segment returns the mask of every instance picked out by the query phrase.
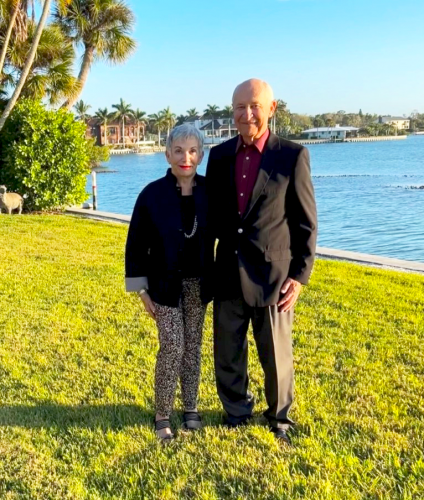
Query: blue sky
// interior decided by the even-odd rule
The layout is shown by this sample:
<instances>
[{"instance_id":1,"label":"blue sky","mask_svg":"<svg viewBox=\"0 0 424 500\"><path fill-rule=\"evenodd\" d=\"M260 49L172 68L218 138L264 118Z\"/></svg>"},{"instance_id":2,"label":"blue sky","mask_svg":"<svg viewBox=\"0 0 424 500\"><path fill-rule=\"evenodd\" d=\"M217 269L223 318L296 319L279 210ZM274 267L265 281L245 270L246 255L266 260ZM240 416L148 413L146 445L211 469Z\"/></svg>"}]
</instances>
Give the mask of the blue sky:
<instances>
[{"instance_id":1,"label":"blue sky","mask_svg":"<svg viewBox=\"0 0 424 500\"><path fill-rule=\"evenodd\" d=\"M129 0L129 4L137 16L136 38L138 42L137 52L123 66L110 66L99 61L93 68L81 97L95 109L119 102L120 98L151 114L169 105L177 115L192 107L202 110L210 103L221 107L230 104L233 87L250 76L266 80L273 86L276 97L285 100L292 112L312 114L341 110L356 112L361 108L365 112L398 115L408 114L413 110L424 111L424 0L167 0L143 1Z\"/></svg>"}]
</instances>

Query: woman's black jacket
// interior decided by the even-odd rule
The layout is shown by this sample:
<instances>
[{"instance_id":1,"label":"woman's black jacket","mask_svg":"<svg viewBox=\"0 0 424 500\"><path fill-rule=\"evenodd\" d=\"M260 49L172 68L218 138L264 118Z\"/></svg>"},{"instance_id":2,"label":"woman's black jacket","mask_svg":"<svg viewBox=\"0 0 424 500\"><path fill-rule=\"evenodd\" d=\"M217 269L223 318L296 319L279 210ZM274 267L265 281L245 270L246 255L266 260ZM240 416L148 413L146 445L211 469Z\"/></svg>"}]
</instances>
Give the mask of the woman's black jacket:
<instances>
[{"instance_id":1,"label":"woman's black jacket","mask_svg":"<svg viewBox=\"0 0 424 500\"><path fill-rule=\"evenodd\" d=\"M129 287L128 283L138 283L137 278L147 278L149 295L154 302L172 307L178 307L182 286L182 256L184 248L184 235L181 212L181 191L177 184L176 178L168 168L166 176L155 181L146 186L140 194L136 202L130 223L126 246L125 261L127 290L132 291L137 289ZM200 243L200 281L202 302L207 303L212 299L212 272L214 257L213 241L207 230L207 200L204 176L196 174L194 181L193 194L198 225L197 229Z\"/></svg>"}]
</instances>

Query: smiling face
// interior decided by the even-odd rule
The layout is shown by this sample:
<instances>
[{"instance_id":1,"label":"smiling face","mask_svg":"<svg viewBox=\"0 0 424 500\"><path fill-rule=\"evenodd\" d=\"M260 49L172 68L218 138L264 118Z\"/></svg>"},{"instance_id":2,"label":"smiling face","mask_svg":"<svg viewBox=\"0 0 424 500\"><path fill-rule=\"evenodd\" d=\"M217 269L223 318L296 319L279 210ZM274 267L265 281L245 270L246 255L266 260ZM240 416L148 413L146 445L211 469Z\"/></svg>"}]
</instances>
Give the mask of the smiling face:
<instances>
[{"instance_id":1,"label":"smiling face","mask_svg":"<svg viewBox=\"0 0 424 500\"><path fill-rule=\"evenodd\" d=\"M198 141L195 137L189 137L185 139L177 139L172 143L170 148L166 152L166 157L169 164L170 164L172 173L179 179L190 178L194 177L198 166L201 162L203 158L203 151L201 151L199 146Z\"/></svg>"},{"instance_id":2,"label":"smiling face","mask_svg":"<svg viewBox=\"0 0 424 500\"><path fill-rule=\"evenodd\" d=\"M268 127L268 120L274 114L277 104L273 97L272 90L268 84L260 80L252 79L241 84L234 90L233 100L234 116L236 127L246 143L250 143L259 138L264 134Z\"/></svg>"}]
</instances>

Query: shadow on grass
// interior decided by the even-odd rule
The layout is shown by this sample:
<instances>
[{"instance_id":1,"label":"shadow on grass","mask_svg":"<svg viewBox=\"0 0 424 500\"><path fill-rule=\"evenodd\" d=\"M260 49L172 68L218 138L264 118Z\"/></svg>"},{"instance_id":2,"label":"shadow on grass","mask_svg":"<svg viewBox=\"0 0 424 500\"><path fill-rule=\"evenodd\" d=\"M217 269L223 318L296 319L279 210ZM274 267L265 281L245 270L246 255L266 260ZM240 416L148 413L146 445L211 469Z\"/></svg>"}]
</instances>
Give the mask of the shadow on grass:
<instances>
[{"instance_id":1,"label":"shadow on grass","mask_svg":"<svg viewBox=\"0 0 424 500\"><path fill-rule=\"evenodd\" d=\"M50 428L48 427L64 428L71 427L117 429L134 426L153 426L154 412L138 405L126 404L94 405L82 405L76 406L66 405L41 404L33 406L25 405L6 405L0 406L0 427ZM215 427L221 425L222 419L222 413L217 411L201 411L205 426ZM182 419L182 412L176 411L172 417L172 421L178 421Z\"/></svg>"}]
</instances>

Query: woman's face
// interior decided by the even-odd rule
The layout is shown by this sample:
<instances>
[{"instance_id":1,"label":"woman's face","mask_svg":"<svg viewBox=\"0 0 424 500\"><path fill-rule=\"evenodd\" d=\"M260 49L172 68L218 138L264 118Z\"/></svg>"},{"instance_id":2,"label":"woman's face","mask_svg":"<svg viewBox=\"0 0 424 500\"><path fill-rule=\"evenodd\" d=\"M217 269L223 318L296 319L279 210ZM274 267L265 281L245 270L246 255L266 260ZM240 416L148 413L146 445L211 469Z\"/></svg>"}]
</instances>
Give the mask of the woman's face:
<instances>
[{"instance_id":1,"label":"woman's face","mask_svg":"<svg viewBox=\"0 0 424 500\"><path fill-rule=\"evenodd\" d=\"M199 145L197 139L194 137L185 139L178 139L173 142L170 151L166 150L166 158L171 167L171 171L178 179L183 178L189 178L194 177L198 166L201 162L203 158L203 151L200 151Z\"/></svg>"}]
</instances>

